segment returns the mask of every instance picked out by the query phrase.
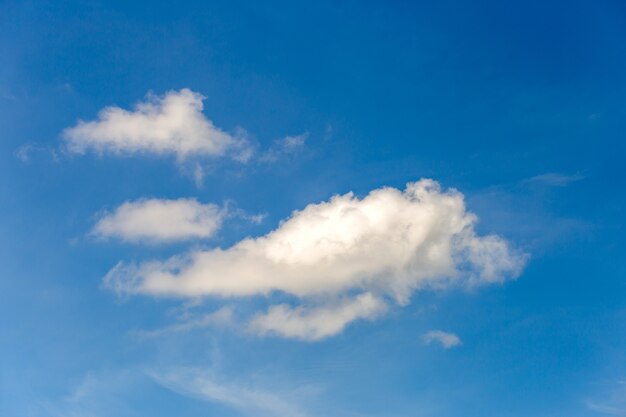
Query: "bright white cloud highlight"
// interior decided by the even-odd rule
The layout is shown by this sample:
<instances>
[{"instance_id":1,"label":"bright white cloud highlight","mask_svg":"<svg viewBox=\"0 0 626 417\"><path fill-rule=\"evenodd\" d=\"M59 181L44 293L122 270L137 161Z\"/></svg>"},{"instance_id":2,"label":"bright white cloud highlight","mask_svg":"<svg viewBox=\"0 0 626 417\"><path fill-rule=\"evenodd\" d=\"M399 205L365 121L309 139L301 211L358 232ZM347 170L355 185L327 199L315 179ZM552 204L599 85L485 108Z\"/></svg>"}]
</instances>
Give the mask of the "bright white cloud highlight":
<instances>
[{"instance_id":1,"label":"bright white cloud highlight","mask_svg":"<svg viewBox=\"0 0 626 417\"><path fill-rule=\"evenodd\" d=\"M423 342L429 344L435 342L440 344L444 349L448 349L457 346L461 344L460 338L455 334L446 332L439 330L433 330L426 333L422 336Z\"/></svg>"},{"instance_id":2,"label":"bright white cloud highlight","mask_svg":"<svg viewBox=\"0 0 626 417\"><path fill-rule=\"evenodd\" d=\"M146 241L154 243L179 241L196 238L208 238L214 235L219 229L227 213L225 209L213 204L203 204L193 199L164 200L160 199L145 199L131 202L126 202L100 219L93 229L92 234L99 237L113 237L132 242Z\"/></svg>"},{"instance_id":3,"label":"bright white cloud highlight","mask_svg":"<svg viewBox=\"0 0 626 417\"><path fill-rule=\"evenodd\" d=\"M153 261L135 265L119 264L105 276L105 284L121 293L185 297L211 296L230 297L265 295L278 291L300 298L308 298L325 308L333 307L318 301L338 296L353 297L355 293L369 293L379 298L390 297L405 305L414 291L426 288L443 288L456 284L496 283L519 276L525 262L525 256L511 249L504 240L496 236L477 236L473 228L477 218L466 210L462 194L454 190L442 191L437 183L430 179L407 184L405 191L387 187L374 190L361 199L350 193L332 197L329 201L310 205L294 213L275 230L262 237L244 239L230 248L195 251L163 261ZM339 309L346 318L344 324L320 325L325 310L291 310L284 306L272 307L266 316L257 317L253 323L257 330L303 338L314 339L339 332L350 320L368 316L359 305L361 295ZM276 324L276 318L285 318L284 324ZM299 333L292 329L298 325L304 327Z\"/></svg>"},{"instance_id":4,"label":"bright white cloud highlight","mask_svg":"<svg viewBox=\"0 0 626 417\"><path fill-rule=\"evenodd\" d=\"M61 134L70 152L82 154L89 150L99 153L127 154L150 153L159 155L172 154L182 161L189 156L222 156L229 155L234 159L245 162L252 155L252 151L245 138L245 132L241 129L234 135L229 134L216 127L202 112L204 96L188 89L177 91L170 91L161 97L149 93L145 101L137 103L132 111L113 106L104 108L99 113L96 121L79 121L76 126L65 129Z\"/></svg>"}]
</instances>

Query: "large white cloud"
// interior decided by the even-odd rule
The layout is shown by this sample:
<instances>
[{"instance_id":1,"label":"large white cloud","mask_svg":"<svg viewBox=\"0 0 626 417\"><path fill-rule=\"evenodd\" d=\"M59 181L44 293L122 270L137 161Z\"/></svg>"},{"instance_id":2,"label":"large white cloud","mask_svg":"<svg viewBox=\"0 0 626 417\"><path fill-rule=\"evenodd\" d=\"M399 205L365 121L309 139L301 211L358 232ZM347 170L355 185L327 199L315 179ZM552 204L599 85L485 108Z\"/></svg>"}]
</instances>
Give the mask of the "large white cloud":
<instances>
[{"instance_id":1,"label":"large white cloud","mask_svg":"<svg viewBox=\"0 0 626 417\"><path fill-rule=\"evenodd\" d=\"M213 204L203 204L194 199L179 199L173 200L151 199L143 199L122 204L111 213L104 215L93 228L92 234L101 237L114 237L133 242L146 241L154 243L178 241L195 238L208 238L214 235L220 227L227 213L225 209Z\"/></svg>"},{"instance_id":2,"label":"large white cloud","mask_svg":"<svg viewBox=\"0 0 626 417\"><path fill-rule=\"evenodd\" d=\"M137 103L133 112L115 106L107 107L100 111L96 121L79 121L76 126L65 129L62 134L69 150L74 153L85 153L88 149L99 153L132 154L136 153L175 154L180 161L191 155L206 156L222 156L229 155L235 159L245 161L251 156L251 149L248 145L243 130L233 136L216 127L202 112L204 96L188 89L177 91L170 91L161 96L149 94L145 101Z\"/></svg>"},{"instance_id":3,"label":"large white cloud","mask_svg":"<svg viewBox=\"0 0 626 417\"><path fill-rule=\"evenodd\" d=\"M151 261L136 265L119 264L104 277L106 285L121 293L184 297L214 296L223 297L239 297L270 294L277 291L306 299L324 309L339 308L346 320L327 329L316 325L323 310L290 310L286 307L272 307L264 318L257 317L253 325L259 330L303 338L314 339L341 331L346 323L354 319L371 316L370 309L359 308L358 301L371 296L373 300L394 299L400 304L406 304L414 291L426 288L444 288L450 285L492 283L519 276L525 261L525 256L511 249L506 241L496 236L477 236L473 228L477 218L466 210L462 194L454 190L442 191L437 183L431 180L423 180L408 184L404 191L387 187L374 190L361 200L351 193L332 197L329 201L310 205L283 221L276 230L257 238L247 238L229 248L194 251L162 261ZM347 307L334 307L326 301L342 297ZM302 334L291 329L297 324L303 326ZM279 317L283 318L283 325L274 325Z\"/></svg>"}]
</instances>

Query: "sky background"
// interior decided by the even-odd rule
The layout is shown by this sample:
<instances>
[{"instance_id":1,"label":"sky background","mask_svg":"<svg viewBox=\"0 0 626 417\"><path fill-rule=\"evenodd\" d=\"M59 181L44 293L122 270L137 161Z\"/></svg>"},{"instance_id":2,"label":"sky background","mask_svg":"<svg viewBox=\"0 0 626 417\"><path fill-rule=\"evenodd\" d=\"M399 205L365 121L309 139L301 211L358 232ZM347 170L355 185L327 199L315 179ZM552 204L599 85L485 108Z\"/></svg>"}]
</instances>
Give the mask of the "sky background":
<instances>
[{"instance_id":1,"label":"sky background","mask_svg":"<svg viewBox=\"0 0 626 417\"><path fill-rule=\"evenodd\" d=\"M0 415L29 417L172 416L400 416L626 416L626 255L625 251L626 5L620 1L551 1L327 2L55 2L3 0L0 9ZM463 194L468 210L478 216L477 235L496 234L529 258L518 277L496 285L460 286L415 291L406 306L391 302L385 315L348 324L342 332L314 341L255 334L228 319L199 322L198 317L230 309L244 315L275 302L296 302L284 294L226 299L210 296L199 299L116 294L102 280L117 263L169 258L191 249L229 248L244 238L262 236L275 229L296 210L351 191L360 198L383 186L398 188L426 177ZM243 128L254 155L246 162L202 156L181 160L172 155L71 152L62 133L80 120L93 121L107 105L132 110L150 92L158 97L186 88L205 96L202 114L227 133ZM123 203L144 198L167 199L190 198L228 208L233 213L211 239L142 244L93 235L96 223ZM458 336L459 344L428 343L423 335L435 330ZM294 149L284 146L286 137L302 138Z\"/></svg>"}]
</instances>

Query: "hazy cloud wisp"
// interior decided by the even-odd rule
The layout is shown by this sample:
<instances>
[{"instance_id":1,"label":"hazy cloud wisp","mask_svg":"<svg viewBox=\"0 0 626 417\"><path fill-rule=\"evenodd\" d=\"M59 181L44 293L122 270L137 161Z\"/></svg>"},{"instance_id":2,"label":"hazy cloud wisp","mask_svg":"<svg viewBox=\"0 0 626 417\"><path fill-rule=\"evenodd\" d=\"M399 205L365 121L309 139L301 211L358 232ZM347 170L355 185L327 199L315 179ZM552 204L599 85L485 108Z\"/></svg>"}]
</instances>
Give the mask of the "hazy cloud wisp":
<instances>
[{"instance_id":1,"label":"hazy cloud wisp","mask_svg":"<svg viewBox=\"0 0 626 417\"><path fill-rule=\"evenodd\" d=\"M274 142L271 147L264 152L259 157L259 161L263 163L272 163L277 161L282 157L295 155L302 150L309 135L308 132L302 134L293 136L287 136Z\"/></svg>"},{"instance_id":2,"label":"hazy cloud wisp","mask_svg":"<svg viewBox=\"0 0 626 417\"><path fill-rule=\"evenodd\" d=\"M421 337L425 344L430 344L434 342L438 343L445 349L449 349L453 347L457 346L461 344L461 340L456 334L443 331L439 330L431 330L426 333Z\"/></svg>"},{"instance_id":3,"label":"hazy cloud wisp","mask_svg":"<svg viewBox=\"0 0 626 417\"><path fill-rule=\"evenodd\" d=\"M217 378L213 373L186 368L188 369L175 369L166 373L150 373L151 377L159 384L171 390L184 395L223 404L241 411L247 415L281 417L303 417L307 415L298 405L285 398L294 396L284 396L247 384L223 381Z\"/></svg>"}]
</instances>

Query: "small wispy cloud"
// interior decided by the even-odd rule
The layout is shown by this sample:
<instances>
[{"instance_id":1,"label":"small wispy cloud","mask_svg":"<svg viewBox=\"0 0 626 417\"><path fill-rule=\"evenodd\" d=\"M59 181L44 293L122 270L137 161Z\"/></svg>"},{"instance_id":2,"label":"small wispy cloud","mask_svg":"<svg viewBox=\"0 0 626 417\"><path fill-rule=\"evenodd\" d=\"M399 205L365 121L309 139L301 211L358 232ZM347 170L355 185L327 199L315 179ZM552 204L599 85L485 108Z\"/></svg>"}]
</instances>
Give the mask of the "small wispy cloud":
<instances>
[{"instance_id":1,"label":"small wispy cloud","mask_svg":"<svg viewBox=\"0 0 626 417\"><path fill-rule=\"evenodd\" d=\"M586 177L581 174L565 175L565 174L550 172L552 173L546 173L528 178L522 181L522 183L529 184L543 185L547 186L556 187L564 187L570 184L581 180Z\"/></svg>"},{"instance_id":2,"label":"small wispy cloud","mask_svg":"<svg viewBox=\"0 0 626 417\"><path fill-rule=\"evenodd\" d=\"M46 154L55 162L59 162L57 151L48 147L31 144L26 144L21 146L16 150L14 154L17 159L24 164L29 164L31 161L34 154Z\"/></svg>"},{"instance_id":3,"label":"small wispy cloud","mask_svg":"<svg viewBox=\"0 0 626 417\"><path fill-rule=\"evenodd\" d=\"M166 335L186 333L194 330L217 326L226 326L233 323L233 310L232 306L228 306L220 308L216 311L188 319L184 321L161 328L152 330L137 330L130 333L132 335L140 339L145 339L154 338Z\"/></svg>"},{"instance_id":4,"label":"small wispy cloud","mask_svg":"<svg viewBox=\"0 0 626 417\"><path fill-rule=\"evenodd\" d=\"M461 340L456 334L443 331L439 330L431 330L422 335L422 339L426 344L437 343L441 345L445 349L449 349L453 347L461 345Z\"/></svg>"},{"instance_id":5,"label":"small wispy cloud","mask_svg":"<svg viewBox=\"0 0 626 417\"><path fill-rule=\"evenodd\" d=\"M292 156L302 151L309 134L306 132L302 134L294 136L287 136L281 139L276 140L269 149L268 149L259 156L259 161L263 163L272 163L277 161L282 158Z\"/></svg>"}]
</instances>

